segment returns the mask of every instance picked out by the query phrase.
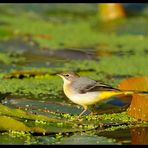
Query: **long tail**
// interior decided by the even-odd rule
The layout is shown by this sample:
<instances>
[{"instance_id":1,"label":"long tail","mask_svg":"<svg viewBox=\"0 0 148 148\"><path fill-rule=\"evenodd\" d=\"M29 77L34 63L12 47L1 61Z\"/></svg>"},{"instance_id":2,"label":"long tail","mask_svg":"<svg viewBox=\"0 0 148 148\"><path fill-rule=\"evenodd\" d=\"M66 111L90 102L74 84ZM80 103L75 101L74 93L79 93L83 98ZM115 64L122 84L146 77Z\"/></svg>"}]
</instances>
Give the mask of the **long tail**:
<instances>
[{"instance_id":1,"label":"long tail","mask_svg":"<svg viewBox=\"0 0 148 148\"><path fill-rule=\"evenodd\" d=\"M97 101L99 100L99 101L108 99L109 97L121 95L125 95L140 94L148 94L148 92L147 91L143 91L129 90L117 90L119 91L115 90L117 91L103 91L100 93L99 94L97 98L98 98Z\"/></svg>"},{"instance_id":2,"label":"long tail","mask_svg":"<svg viewBox=\"0 0 148 148\"><path fill-rule=\"evenodd\" d=\"M131 95L135 93L132 91L125 91L119 90L121 91L104 91L100 93L98 99L101 100L105 100L113 96L124 95Z\"/></svg>"},{"instance_id":3,"label":"long tail","mask_svg":"<svg viewBox=\"0 0 148 148\"><path fill-rule=\"evenodd\" d=\"M148 91L144 91L134 90L129 90L125 91L126 90L123 91L125 95L126 95L130 94L128 95L133 94L148 94Z\"/></svg>"}]
</instances>

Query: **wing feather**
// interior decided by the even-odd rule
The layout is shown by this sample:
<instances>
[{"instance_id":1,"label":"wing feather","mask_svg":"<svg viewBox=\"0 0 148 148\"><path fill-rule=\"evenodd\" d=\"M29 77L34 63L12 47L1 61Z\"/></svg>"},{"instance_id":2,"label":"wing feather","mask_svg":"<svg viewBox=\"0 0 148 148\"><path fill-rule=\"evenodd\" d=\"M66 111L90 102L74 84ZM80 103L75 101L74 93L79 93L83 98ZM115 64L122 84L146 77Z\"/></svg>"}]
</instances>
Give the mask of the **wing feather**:
<instances>
[{"instance_id":1,"label":"wing feather","mask_svg":"<svg viewBox=\"0 0 148 148\"><path fill-rule=\"evenodd\" d=\"M101 82L96 81L96 83L94 84L89 84L84 87L78 91L80 92L78 93L84 93L96 91L114 91L112 90L116 91L120 91L120 90L111 86Z\"/></svg>"}]
</instances>

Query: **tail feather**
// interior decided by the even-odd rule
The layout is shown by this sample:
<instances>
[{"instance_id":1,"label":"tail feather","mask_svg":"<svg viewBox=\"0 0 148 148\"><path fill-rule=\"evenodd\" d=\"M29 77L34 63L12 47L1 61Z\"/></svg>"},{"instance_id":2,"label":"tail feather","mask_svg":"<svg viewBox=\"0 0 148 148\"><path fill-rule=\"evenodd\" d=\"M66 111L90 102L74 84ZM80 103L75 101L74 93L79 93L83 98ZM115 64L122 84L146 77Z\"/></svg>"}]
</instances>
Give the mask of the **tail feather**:
<instances>
[{"instance_id":1,"label":"tail feather","mask_svg":"<svg viewBox=\"0 0 148 148\"><path fill-rule=\"evenodd\" d=\"M126 95L135 94L148 94L148 91L144 91L132 90L127 90L129 91L124 91L125 96Z\"/></svg>"}]
</instances>

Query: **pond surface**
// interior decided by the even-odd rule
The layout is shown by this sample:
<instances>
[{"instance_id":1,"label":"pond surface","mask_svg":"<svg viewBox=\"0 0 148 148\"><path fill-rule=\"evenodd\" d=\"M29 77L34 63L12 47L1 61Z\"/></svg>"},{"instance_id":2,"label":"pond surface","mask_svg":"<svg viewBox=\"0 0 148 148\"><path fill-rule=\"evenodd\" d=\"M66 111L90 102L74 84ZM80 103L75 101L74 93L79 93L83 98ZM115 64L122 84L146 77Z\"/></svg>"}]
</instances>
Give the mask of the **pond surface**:
<instances>
[{"instance_id":1,"label":"pond surface","mask_svg":"<svg viewBox=\"0 0 148 148\"><path fill-rule=\"evenodd\" d=\"M88 76L93 79L100 80L115 87L123 80L133 76L147 76L148 72L147 66L148 60L148 49L147 45L148 41L148 5L124 4L127 14L126 18L119 20L107 23L99 21L98 15L99 11L96 4L27 4L11 4L2 4L0 7L0 82L1 103L0 118L0 131L0 144L93 144L117 144L121 145L132 144L148 144L147 127L147 122L140 121L128 116L126 111L132 101L130 97L123 98L114 97L90 107L81 119L77 121L76 118L83 109L79 106L71 102L64 94L62 88L63 81L55 75L62 71L66 71L70 70L78 72L81 76ZM14 124L14 126L4 126L8 121ZM92 111L95 114L91 115Z\"/></svg>"}]
</instances>

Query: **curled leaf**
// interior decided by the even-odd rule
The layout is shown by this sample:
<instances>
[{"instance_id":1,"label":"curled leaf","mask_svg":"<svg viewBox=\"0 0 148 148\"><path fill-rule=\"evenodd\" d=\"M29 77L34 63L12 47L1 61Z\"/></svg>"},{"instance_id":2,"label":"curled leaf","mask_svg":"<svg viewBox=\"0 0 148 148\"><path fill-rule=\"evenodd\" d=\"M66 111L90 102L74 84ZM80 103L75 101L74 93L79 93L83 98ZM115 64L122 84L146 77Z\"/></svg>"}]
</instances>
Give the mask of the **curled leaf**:
<instances>
[{"instance_id":1,"label":"curled leaf","mask_svg":"<svg viewBox=\"0 0 148 148\"><path fill-rule=\"evenodd\" d=\"M148 121L148 112L147 108L148 104L148 93L145 92L148 92L148 77L133 77L128 79L127 79L121 82L118 86L119 89L124 90L132 90L136 92L132 95L132 100L130 105L128 109L128 114L131 116L135 117L135 118L143 120ZM144 92L146 93L143 93Z\"/></svg>"},{"instance_id":2,"label":"curled leaf","mask_svg":"<svg viewBox=\"0 0 148 148\"><path fill-rule=\"evenodd\" d=\"M118 86L119 89L124 90L131 90L144 91L148 91L148 77L133 77L126 79L121 82Z\"/></svg>"},{"instance_id":3,"label":"curled leaf","mask_svg":"<svg viewBox=\"0 0 148 148\"><path fill-rule=\"evenodd\" d=\"M147 145L148 143L148 139L147 141L148 137L148 128L146 127L136 127L134 128L131 129L131 134L132 140L131 138L131 143L135 145L139 144L142 145L140 144Z\"/></svg>"},{"instance_id":4,"label":"curled leaf","mask_svg":"<svg viewBox=\"0 0 148 148\"><path fill-rule=\"evenodd\" d=\"M101 18L101 19L105 21L112 20L119 18L121 18L125 16L125 12L123 7L121 3L106 3L108 4L100 3L102 4L98 4L99 9L100 11L99 10Z\"/></svg>"},{"instance_id":5,"label":"curled leaf","mask_svg":"<svg viewBox=\"0 0 148 148\"><path fill-rule=\"evenodd\" d=\"M139 119L143 120L148 121L148 112L147 108L148 104L148 95L140 94L134 94L132 100L130 107L128 109L128 114L138 119Z\"/></svg>"},{"instance_id":6,"label":"curled leaf","mask_svg":"<svg viewBox=\"0 0 148 148\"><path fill-rule=\"evenodd\" d=\"M0 116L0 131L7 131L11 130L22 131L30 131L30 128L28 127L23 123L14 119L11 117L4 116Z\"/></svg>"}]
</instances>

